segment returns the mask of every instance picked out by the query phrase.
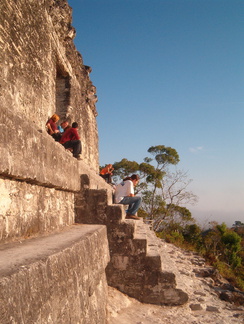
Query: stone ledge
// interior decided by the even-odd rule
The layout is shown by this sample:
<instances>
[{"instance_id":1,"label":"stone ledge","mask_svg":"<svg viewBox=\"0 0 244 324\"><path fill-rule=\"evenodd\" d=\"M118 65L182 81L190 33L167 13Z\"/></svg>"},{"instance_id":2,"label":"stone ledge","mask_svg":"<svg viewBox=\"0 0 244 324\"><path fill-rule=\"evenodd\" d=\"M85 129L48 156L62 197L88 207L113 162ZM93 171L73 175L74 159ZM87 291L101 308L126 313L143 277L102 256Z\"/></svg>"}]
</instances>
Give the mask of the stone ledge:
<instances>
[{"instance_id":1,"label":"stone ledge","mask_svg":"<svg viewBox=\"0 0 244 324\"><path fill-rule=\"evenodd\" d=\"M87 225L73 225L59 233L40 238L27 240L23 242L0 245L0 323L5 324L12 322L21 323L106 323L107 282L105 276L105 268L109 260L108 245L105 226L97 225L93 226Z\"/></svg>"},{"instance_id":2,"label":"stone ledge","mask_svg":"<svg viewBox=\"0 0 244 324\"><path fill-rule=\"evenodd\" d=\"M54 232L74 223L74 193L62 190L58 190L54 189L13 180L0 178L0 191L1 195L0 204L0 242L6 242L8 241L21 240L20 236L25 238L44 235L47 231L49 233Z\"/></svg>"},{"instance_id":3,"label":"stone ledge","mask_svg":"<svg viewBox=\"0 0 244 324\"><path fill-rule=\"evenodd\" d=\"M75 159L66 151L62 145L54 141L52 137L45 132L40 132L36 129L34 124L27 121L19 115L15 115L10 111L1 107L0 114L0 125L1 129L0 136L0 147L1 151L0 160L0 176L4 178L14 179L48 187L71 191L79 191L80 189L79 168L79 162Z\"/></svg>"}]
</instances>

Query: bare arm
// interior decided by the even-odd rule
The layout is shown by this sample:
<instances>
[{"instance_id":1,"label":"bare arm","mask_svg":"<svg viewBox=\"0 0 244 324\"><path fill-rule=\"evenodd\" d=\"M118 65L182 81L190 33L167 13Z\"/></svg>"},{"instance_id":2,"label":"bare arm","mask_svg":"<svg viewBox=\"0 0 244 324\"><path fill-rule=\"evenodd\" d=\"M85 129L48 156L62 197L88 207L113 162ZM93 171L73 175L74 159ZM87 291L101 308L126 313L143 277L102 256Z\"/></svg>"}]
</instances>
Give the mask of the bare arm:
<instances>
[{"instance_id":1,"label":"bare arm","mask_svg":"<svg viewBox=\"0 0 244 324\"><path fill-rule=\"evenodd\" d=\"M48 123L46 124L48 131L48 133L51 135L54 133L51 127L50 123Z\"/></svg>"}]
</instances>

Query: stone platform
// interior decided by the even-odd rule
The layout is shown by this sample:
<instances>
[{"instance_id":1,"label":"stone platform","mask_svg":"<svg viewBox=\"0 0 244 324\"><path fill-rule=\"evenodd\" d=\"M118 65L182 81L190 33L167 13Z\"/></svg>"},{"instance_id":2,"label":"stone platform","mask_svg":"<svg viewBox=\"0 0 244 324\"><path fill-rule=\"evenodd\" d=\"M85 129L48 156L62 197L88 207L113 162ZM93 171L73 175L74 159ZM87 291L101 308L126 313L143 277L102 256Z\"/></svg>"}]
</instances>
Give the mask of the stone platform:
<instances>
[{"instance_id":1,"label":"stone platform","mask_svg":"<svg viewBox=\"0 0 244 324\"><path fill-rule=\"evenodd\" d=\"M99 225L73 225L60 232L45 236L12 243L0 245L0 324L15 323L51 323L55 324L68 323L106 323L107 283L105 273L105 269L109 260L109 256L106 227Z\"/></svg>"}]
</instances>

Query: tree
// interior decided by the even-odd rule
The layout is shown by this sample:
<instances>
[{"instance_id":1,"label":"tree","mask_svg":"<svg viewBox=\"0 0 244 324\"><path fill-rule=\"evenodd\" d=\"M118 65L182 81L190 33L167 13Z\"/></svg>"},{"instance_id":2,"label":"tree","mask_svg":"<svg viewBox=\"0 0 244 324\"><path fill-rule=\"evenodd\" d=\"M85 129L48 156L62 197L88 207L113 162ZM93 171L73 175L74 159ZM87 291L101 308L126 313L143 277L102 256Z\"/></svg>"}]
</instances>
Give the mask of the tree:
<instances>
[{"instance_id":1,"label":"tree","mask_svg":"<svg viewBox=\"0 0 244 324\"><path fill-rule=\"evenodd\" d=\"M235 221L235 223L231 226L236 230L243 228L244 228L244 223L243 223L240 221Z\"/></svg>"},{"instance_id":2,"label":"tree","mask_svg":"<svg viewBox=\"0 0 244 324\"><path fill-rule=\"evenodd\" d=\"M117 178L117 181L120 177L121 179L130 175L137 172L139 169L139 165L138 163L134 161L130 161L125 158L123 158L120 162L116 162L113 164L114 170L114 174Z\"/></svg>"},{"instance_id":3,"label":"tree","mask_svg":"<svg viewBox=\"0 0 244 324\"><path fill-rule=\"evenodd\" d=\"M142 163L138 163L134 161L129 161L125 158L120 161L114 163L114 173L117 181L133 173L139 174L141 179L137 191L142 195L142 207L139 212L141 216L154 220L154 229L159 231L165 221L186 222L193 221L190 211L181 205L186 204L191 204L196 202L197 198L192 192L186 190L191 181L188 178L187 173L176 169L176 172L170 172L170 166L178 164L180 160L177 151L173 148L162 145L152 146L147 150L153 157L146 157Z\"/></svg>"},{"instance_id":4,"label":"tree","mask_svg":"<svg viewBox=\"0 0 244 324\"><path fill-rule=\"evenodd\" d=\"M213 227L207 231L206 235L203 236L203 243L205 247L205 252L207 256L211 258L212 254L212 259L214 258L217 262L221 261L226 263L234 269L235 268L241 265L241 257L238 255L241 250L241 237L237 233L230 229L228 229L225 223L220 224L222 225L217 224L213 224Z\"/></svg>"}]
</instances>

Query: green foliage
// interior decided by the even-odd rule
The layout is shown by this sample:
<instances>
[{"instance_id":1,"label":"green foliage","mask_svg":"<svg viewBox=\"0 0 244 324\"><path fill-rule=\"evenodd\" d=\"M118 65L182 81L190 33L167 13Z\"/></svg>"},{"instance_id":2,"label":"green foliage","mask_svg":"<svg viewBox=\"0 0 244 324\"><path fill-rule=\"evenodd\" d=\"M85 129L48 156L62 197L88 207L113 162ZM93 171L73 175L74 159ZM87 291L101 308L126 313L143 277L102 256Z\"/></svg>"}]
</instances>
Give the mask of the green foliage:
<instances>
[{"instance_id":1,"label":"green foliage","mask_svg":"<svg viewBox=\"0 0 244 324\"><path fill-rule=\"evenodd\" d=\"M156 162L157 160L158 165L162 165L164 167L168 164L172 164L174 165L178 163L180 161L179 156L176 150L170 147L166 147L163 145L159 145L157 146L151 146L148 150L148 152L152 154L155 158Z\"/></svg>"},{"instance_id":2,"label":"green foliage","mask_svg":"<svg viewBox=\"0 0 244 324\"><path fill-rule=\"evenodd\" d=\"M199 251L202 245L202 241L201 228L196 224L189 224L191 225L186 225L183 231L184 240L188 243L192 245L195 249Z\"/></svg>"},{"instance_id":3,"label":"green foliage","mask_svg":"<svg viewBox=\"0 0 244 324\"><path fill-rule=\"evenodd\" d=\"M172 231L170 232L166 232L168 233L163 232L157 233L157 236L160 238L164 239L166 242L174 244L178 246L182 246L183 242L184 242L184 238L182 234L183 233L181 233L177 231Z\"/></svg>"},{"instance_id":4,"label":"green foliage","mask_svg":"<svg viewBox=\"0 0 244 324\"><path fill-rule=\"evenodd\" d=\"M195 221L191 213L186 207L182 207L174 204L171 204L167 205L163 205L160 211L159 215L155 220L153 225L154 231L158 232L163 230L167 230L173 226L178 226L182 228L190 223L194 223Z\"/></svg>"},{"instance_id":5,"label":"green foliage","mask_svg":"<svg viewBox=\"0 0 244 324\"><path fill-rule=\"evenodd\" d=\"M125 158L119 162L115 162L113 166L116 179L118 181L134 173L140 174L140 182L135 191L141 193L143 203L138 212L139 216L149 220L153 220L154 229L159 237L164 239L179 246L199 252L207 259L209 263L216 266L222 275L244 291L244 225L241 221L236 221L232 229L227 228L226 224L222 224L212 223L212 227L208 230L203 232L200 227L196 225L191 213L187 208L182 206L182 203L194 203L197 197L186 189L191 180L187 180L187 174L179 170L173 173L169 171L169 166L177 164L180 160L177 151L173 148L162 145L152 146L147 150L154 158L146 157L141 164L134 161L130 161Z\"/></svg>"},{"instance_id":6,"label":"green foliage","mask_svg":"<svg viewBox=\"0 0 244 324\"><path fill-rule=\"evenodd\" d=\"M233 269L241 265L241 259L238 253L241 249L241 237L231 229L228 229L225 223L222 224L214 226L203 239L203 243L205 250L206 255L211 256L211 255L217 260L225 262L233 268Z\"/></svg>"},{"instance_id":7,"label":"green foliage","mask_svg":"<svg viewBox=\"0 0 244 324\"><path fill-rule=\"evenodd\" d=\"M114 162L114 174L113 181L118 182L125 177L137 172L140 177L140 181L135 190L135 194L140 193L142 197L141 213L148 219L155 220L154 227L160 230L162 221L166 219L173 220L177 219L177 222L188 222L193 220L190 211L181 205L185 202L190 203L195 200L195 195L185 190L190 181L186 179L186 173L179 171L172 173L168 170L171 165L176 165L180 160L177 151L173 148L162 145L152 146L147 150L153 157L146 157L142 163L138 163L134 161L130 161L124 158L119 162Z\"/></svg>"},{"instance_id":8,"label":"green foliage","mask_svg":"<svg viewBox=\"0 0 244 324\"><path fill-rule=\"evenodd\" d=\"M139 165L138 163L134 161L130 161L125 158L124 158L119 162L115 162L113 165L114 171L114 175L120 177L121 179L131 175L131 174L136 173L139 171Z\"/></svg>"},{"instance_id":9,"label":"green foliage","mask_svg":"<svg viewBox=\"0 0 244 324\"><path fill-rule=\"evenodd\" d=\"M220 233L222 236L225 232L226 234L227 228L227 227L225 223L220 224L222 225L216 225L216 228Z\"/></svg>"},{"instance_id":10,"label":"green foliage","mask_svg":"<svg viewBox=\"0 0 244 324\"><path fill-rule=\"evenodd\" d=\"M177 242L178 244L182 244L184 240L184 238L182 234L183 233L180 233L176 231L174 232L173 230L170 234L169 236L168 234L168 239L169 239L171 243L175 243Z\"/></svg>"},{"instance_id":11,"label":"green foliage","mask_svg":"<svg viewBox=\"0 0 244 324\"><path fill-rule=\"evenodd\" d=\"M241 241L241 237L236 233L230 230L228 230L223 233L221 238L223 243L224 243L227 248L235 252L240 251L241 247L240 245Z\"/></svg>"},{"instance_id":12,"label":"green foliage","mask_svg":"<svg viewBox=\"0 0 244 324\"><path fill-rule=\"evenodd\" d=\"M221 239L221 240L224 245L224 250L223 252L225 256L225 258L228 263L233 269L241 265L241 259L238 255L237 253L241 250L241 244L240 246L241 241L241 237L236 233L230 230L229 230L222 234Z\"/></svg>"},{"instance_id":13,"label":"green foliage","mask_svg":"<svg viewBox=\"0 0 244 324\"><path fill-rule=\"evenodd\" d=\"M233 225L234 228L239 227L244 227L244 223L240 221L235 221L235 223Z\"/></svg>"},{"instance_id":14,"label":"green foliage","mask_svg":"<svg viewBox=\"0 0 244 324\"><path fill-rule=\"evenodd\" d=\"M156 217L157 214L159 216L164 214L165 208L165 203L163 200L161 195L156 195L150 190L144 190L143 193L143 202L142 206L146 214L148 219L152 219Z\"/></svg>"},{"instance_id":15,"label":"green foliage","mask_svg":"<svg viewBox=\"0 0 244 324\"><path fill-rule=\"evenodd\" d=\"M244 290L244 255L241 243L243 242L241 237L235 232L227 227L224 223L220 225L216 223L207 231L203 231L197 224L187 224L185 225L173 222L169 223L165 221L163 231L156 233L158 237L165 239L166 241L174 244L182 248L196 251L204 256L209 263L217 268L222 276L228 280L239 289Z\"/></svg>"},{"instance_id":16,"label":"green foliage","mask_svg":"<svg viewBox=\"0 0 244 324\"><path fill-rule=\"evenodd\" d=\"M244 266L239 266L235 269L233 269L224 262L220 261L215 261L217 262L213 263L213 266L217 268L220 274L232 284L241 290L244 291Z\"/></svg>"}]
</instances>

